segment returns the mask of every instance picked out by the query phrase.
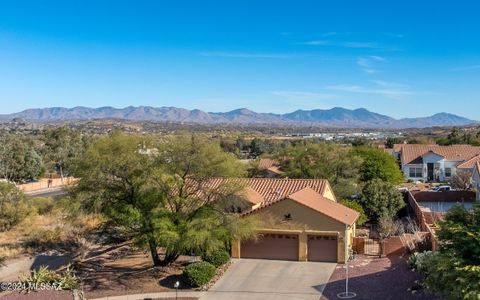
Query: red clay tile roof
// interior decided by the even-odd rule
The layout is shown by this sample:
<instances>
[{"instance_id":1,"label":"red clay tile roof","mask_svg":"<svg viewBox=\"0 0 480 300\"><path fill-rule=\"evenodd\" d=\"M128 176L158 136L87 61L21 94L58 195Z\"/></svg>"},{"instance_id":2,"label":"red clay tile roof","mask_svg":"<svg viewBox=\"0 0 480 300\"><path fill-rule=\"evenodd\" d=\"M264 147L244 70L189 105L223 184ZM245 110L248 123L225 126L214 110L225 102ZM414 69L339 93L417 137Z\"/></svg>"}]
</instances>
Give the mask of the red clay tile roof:
<instances>
[{"instance_id":1,"label":"red clay tile roof","mask_svg":"<svg viewBox=\"0 0 480 300\"><path fill-rule=\"evenodd\" d=\"M267 169L273 166L277 166L279 165L278 161L272 159L266 158L260 158L258 164L258 168L261 169Z\"/></svg>"},{"instance_id":2,"label":"red clay tile roof","mask_svg":"<svg viewBox=\"0 0 480 300\"><path fill-rule=\"evenodd\" d=\"M401 151L402 147L406 144L394 144L393 151L397 153Z\"/></svg>"},{"instance_id":3,"label":"red clay tile roof","mask_svg":"<svg viewBox=\"0 0 480 300\"><path fill-rule=\"evenodd\" d=\"M259 193L253 189L249 187L248 186L245 190L244 195L247 200L251 203L253 204L257 204L262 202L265 200L263 196Z\"/></svg>"},{"instance_id":4,"label":"red clay tile roof","mask_svg":"<svg viewBox=\"0 0 480 300\"><path fill-rule=\"evenodd\" d=\"M302 189L284 197L271 201L262 203L261 205L243 214L246 215L250 214L266 207L268 207L286 199L292 200L331 218L344 224L351 225L358 219L359 213L341 204L326 198L310 187L306 187Z\"/></svg>"},{"instance_id":5,"label":"red clay tile roof","mask_svg":"<svg viewBox=\"0 0 480 300\"><path fill-rule=\"evenodd\" d=\"M255 194L256 200L248 201L255 203L252 201L258 201L258 194L267 202L279 199L296 192L307 187L309 187L318 193L322 195L325 193L326 189L329 185L328 181L323 179L298 179L276 178L213 178L201 184L203 184L205 188L217 188L228 181L231 182L237 182L247 188L247 196ZM253 191L248 192L248 188L252 190L256 193L251 192Z\"/></svg>"},{"instance_id":6,"label":"red clay tile roof","mask_svg":"<svg viewBox=\"0 0 480 300\"><path fill-rule=\"evenodd\" d=\"M466 169L470 169L474 168L476 164L480 162L480 154L478 154L470 159L465 161L464 162L457 165L457 168Z\"/></svg>"},{"instance_id":7,"label":"red clay tile roof","mask_svg":"<svg viewBox=\"0 0 480 300\"><path fill-rule=\"evenodd\" d=\"M279 162L277 160L266 158L260 158L258 164L258 169L263 170L267 170L273 173L281 175L284 173L280 170Z\"/></svg>"},{"instance_id":8,"label":"red clay tile roof","mask_svg":"<svg viewBox=\"0 0 480 300\"><path fill-rule=\"evenodd\" d=\"M401 153L402 163L405 164L422 163L422 157L430 152L443 156L446 160L463 161L469 160L475 156L480 154L480 147L478 147L467 145L456 145L448 146L430 145L408 144L402 144Z\"/></svg>"}]
</instances>

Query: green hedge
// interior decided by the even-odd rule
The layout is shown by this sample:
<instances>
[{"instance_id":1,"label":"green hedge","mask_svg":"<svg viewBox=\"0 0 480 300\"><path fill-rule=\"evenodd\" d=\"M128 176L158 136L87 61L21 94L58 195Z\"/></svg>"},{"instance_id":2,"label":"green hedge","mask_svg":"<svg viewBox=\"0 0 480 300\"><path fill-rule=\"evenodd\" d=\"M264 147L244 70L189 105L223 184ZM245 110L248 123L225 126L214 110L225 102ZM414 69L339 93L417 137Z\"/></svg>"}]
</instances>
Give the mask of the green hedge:
<instances>
[{"instance_id":1,"label":"green hedge","mask_svg":"<svg viewBox=\"0 0 480 300\"><path fill-rule=\"evenodd\" d=\"M216 267L217 267L221 266L225 264L230 260L230 256L228 252L224 250L219 250L221 251L216 251L209 255L206 255L202 257L203 260L212 264Z\"/></svg>"},{"instance_id":2,"label":"green hedge","mask_svg":"<svg viewBox=\"0 0 480 300\"><path fill-rule=\"evenodd\" d=\"M183 273L187 281L191 286L198 287L202 286L207 283L212 279L215 274L216 268L215 266L208 262L202 261L198 261L200 262L195 262L185 267Z\"/></svg>"}]
</instances>

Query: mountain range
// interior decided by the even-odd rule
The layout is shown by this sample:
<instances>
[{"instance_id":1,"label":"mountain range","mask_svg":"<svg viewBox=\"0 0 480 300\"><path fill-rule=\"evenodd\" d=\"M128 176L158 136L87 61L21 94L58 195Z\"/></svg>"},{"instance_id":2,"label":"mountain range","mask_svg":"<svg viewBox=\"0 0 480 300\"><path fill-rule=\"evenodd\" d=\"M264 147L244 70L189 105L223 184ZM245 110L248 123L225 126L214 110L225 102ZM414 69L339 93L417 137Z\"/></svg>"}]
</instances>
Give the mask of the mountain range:
<instances>
[{"instance_id":1,"label":"mountain range","mask_svg":"<svg viewBox=\"0 0 480 300\"><path fill-rule=\"evenodd\" d=\"M363 108L351 110L339 107L328 109L300 110L284 114L258 113L245 108L238 109L227 112L206 112L196 109L191 110L174 107L129 106L124 108L102 107L98 108L78 107L71 108L57 107L33 109L29 109L16 113L0 115L0 121L10 121L14 119L21 119L36 122L68 121L98 119L121 119L139 121L170 122L196 123L203 124L231 124L254 125L285 125L316 126L350 128L421 128L439 126L462 126L477 123L476 121L452 114L446 113L440 113L427 117L395 119L391 117L369 111Z\"/></svg>"}]
</instances>

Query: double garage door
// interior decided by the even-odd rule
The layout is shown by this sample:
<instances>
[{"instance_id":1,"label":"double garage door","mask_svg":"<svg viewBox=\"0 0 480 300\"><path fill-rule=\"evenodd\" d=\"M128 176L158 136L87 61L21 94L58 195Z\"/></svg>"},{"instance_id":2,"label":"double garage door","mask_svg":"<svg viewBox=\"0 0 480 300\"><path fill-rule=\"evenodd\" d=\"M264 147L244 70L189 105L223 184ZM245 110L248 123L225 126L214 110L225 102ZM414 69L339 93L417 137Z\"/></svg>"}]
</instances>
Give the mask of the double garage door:
<instances>
[{"instance_id":1,"label":"double garage door","mask_svg":"<svg viewBox=\"0 0 480 300\"><path fill-rule=\"evenodd\" d=\"M258 240L250 240L242 243L240 253L242 258L269 259L299 261L299 239L298 235L292 234L262 234ZM309 235L307 243L308 261L331 262L337 262L337 238L334 236L319 236Z\"/></svg>"}]
</instances>

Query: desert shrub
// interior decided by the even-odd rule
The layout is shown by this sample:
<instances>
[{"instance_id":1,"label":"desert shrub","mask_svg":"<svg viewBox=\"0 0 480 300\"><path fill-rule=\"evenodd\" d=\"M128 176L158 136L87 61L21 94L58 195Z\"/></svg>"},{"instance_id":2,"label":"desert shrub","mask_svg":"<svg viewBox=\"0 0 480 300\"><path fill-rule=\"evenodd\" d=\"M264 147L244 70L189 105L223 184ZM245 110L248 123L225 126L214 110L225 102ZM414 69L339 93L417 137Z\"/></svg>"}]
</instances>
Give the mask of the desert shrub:
<instances>
[{"instance_id":1,"label":"desert shrub","mask_svg":"<svg viewBox=\"0 0 480 300\"><path fill-rule=\"evenodd\" d=\"M205 255L201 258L205 261L210 263L216 267L217 267L221 266L225 264L230 260L230 256L228 252L224 250L218 250L220 251L215 251L209 255Z\"/></svg>"},{"instance_id":2,"label":"desert shrub","mask_svg":"<svg viewBox=\"0 0 480 300\"><path fill-rule=\"evenodd\" d=\"M63 273L60 278L60 285L62 289L67 290L72 290L78 287L80 283L80 280L76 275L73 269L69 267L63 272Z\"/></svg>"},{"instance_id":3,"label":"desert shrub","mask_svg":"<svg viewBox=\"0 0 480 300\"><path fill-rule=\"evenodd\" d=\"M414 253L409 257L409 261L408 262L411 269L416 270L423 272L427 271L426 270L427 263L429 259L432 255L435 255L435 253L431 251L426 251L424 252L418 252Z\"/></svg>"},{"instance_id":4,"label":"desert shrub","mask_svg":"<svg viewBox=\"0 0 480 300\"><path fill-rule=\"evenodd\" d=\"M26 218L32 211L25 199L24 195L14 184L7 182L0 182L0 232L9 230L13 227L18 224Z\"/></svg>"},{"instance_id":5,"label":"desert shrub","mask_svg":"<svg viewBox=\"0 0 480 300\"><path fill-rule=\"evenodd\" d=\"M212 279L215 274L216 269L214 265L208 262L202 261L198 261L200 262L195 262L185 267L183 273L188 283L192 286L198 287L203 285L207 283Z\"/></svg>"},{"instance_id":6,"label":"desert shrub","mask_svg":"<svg viewBox=\"0 0 480 300\"><path fill-rule=\"evenodd\" d=\"M60 289L69 290L74 289L79 286L80 280L69 266L63 274L56 273L56 272L49 269L45 266L41 266L38 270L33 270L32 273L23 275L19 278L21 283L24 283L27 288L27 293L29 288L33 288L42 284L53 284L58 285Z\"/></svg>"},{"instance_id":7,"label":"desert shrub","mask_svg":"<svg viewBox=\"0 0 480 300\"><path fill-rule=\"evenodd\" d=\"M58 245L64 243L66 239L65 237L65 233L60 227L56 227L52 229L40 229L32 233L28 238L26 243L29 247L38 248L47 248Z\"/></svg>"},{"instance_id":8,"label":"desert shrub","mask_svg":"<svg viewBox=\"0 0 480 300\"><path fill-rule=\"evenodd\" d=\"M75 199L73 199L70 197L66 196L59 199L55 201L54 211L59 215L60 215L65 219L71 220L72 221L77 219L84 214L84 211L82 210L81 203Z\"/></svg>"},{"instance_id":9,"label":"desert shrub","mask_svg":"<svg viewBox=\"0 0 480 300\"><path fill-rule=\"evenodd\" d=\"M54 207L55 203L53 199L51 198L38 197L30 200L31 201L31 205L35 208L38 214L43 215L50 213Z\"/></svg>"}]
</instances>

